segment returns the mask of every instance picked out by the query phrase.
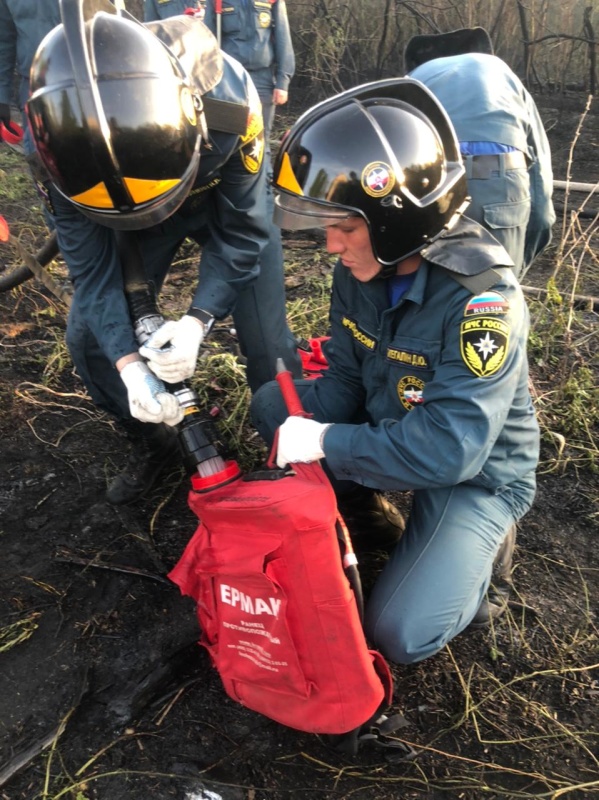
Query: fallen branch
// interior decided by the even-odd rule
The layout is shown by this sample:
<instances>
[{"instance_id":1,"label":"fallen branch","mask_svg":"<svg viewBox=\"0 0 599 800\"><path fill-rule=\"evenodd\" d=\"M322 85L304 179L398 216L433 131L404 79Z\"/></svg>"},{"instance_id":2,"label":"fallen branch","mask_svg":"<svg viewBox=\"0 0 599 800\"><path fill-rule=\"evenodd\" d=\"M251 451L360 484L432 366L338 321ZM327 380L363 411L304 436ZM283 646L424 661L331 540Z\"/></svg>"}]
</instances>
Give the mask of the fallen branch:
<instances>
[{"instance_id":1,"label":"fallen branch","mask_svg":"<svg viewBox=\"0 0 599 800\"><path fill-rule=\"evenodd\" d=\"M18 240L11 238L10 242L13 244L20 258L37 279L69 308L72 301L72 294L70 290L58 284L43 265L36 259L34 255L28 252L22 244Z\"/></svg>"},{"instance_id":2,"label":"fallen branch","mask_svg":"<svg viewBox=\"0 0 599 800\"><path fill-rule=\"evenodd\" d=\"M599 183L589 183L557 180L553 180L553 188L556 189L590 193L599 190Z\"/></svg>"},{"instance_id":3,"label":"fallen branch","mask_svg":"<svg viewBox=\"0 0 599 800\"><path fill-rule=\"evenodd\" d=\"M599 215L599 209L594 208L590 209L582 208L577 209L573 209L569 208L568 210L572 213L575 213L579 218L586 219L593 219ZM566 206L558 203L554 203L554 208L556 212L564 213L566 210Z\"/></svg>"},{"instance_id":4,"label":"fallen branch","mask_svg":"<svg viewBox=\"0 0 599 800\"><path fill-rule=\"evenodd\" d=\"M591 310L595 312L599 311L599 298L591 296L587 296L575 294L570 296L574 308L585 310ZM522 285L521 287L525 295L531 296L536 299L546 300L548 293L547 289L543 289L530 286Z\"/></svg>"},{"instance_id":5,"label":"fallen branch","mask_svg":"<svg viewBox=\"0 0 599 800\"><path fill-rule=\"evenodd\" d=\"M91 698L102 710L110 724L126 725L139 718L146 707L163 701L165 696L170 696L173 689L176 691L187 686L190 678L197 680L197 660L201 651L198 645L198 634L195 627L183 634L183 640L179 648L154 660L150 666L127 677L119 676L119 680L97 693Z\"/></svg>"},{"instance_id":6,"label":"fallen branch","mask_svg":"<svg viewBox=\"0 0 599 800\"><path fill-rule=\"evenodd\" d=\"M165 576L147 571L142 569L130 566L114 564L96 560L90 560L72 555L66 552L55 554L54 559L59 562L77 564L86 567L101 569L127 574L150 579L170 586L174 588L174 585Z\"/></svg>"},{"instance_id":7,"label":"fallen branch","mask_svg":"<svg viewBox=\"0 0 599 800\"><path fill-rule=\"evenodd\" d=\"M63 732L65 727L62 722L50 732L46 734L20 753L14 756L0 771L0 787L4 786L12 777L52 744Z\"/></svg>"},{"instance_id":8,"label":"fallen branch","mask_svg":"<svg viewBox=\"0 0 599 800\"><path fill-rule=\"evenodd\" d=\"M65 730L69 720L78 707L83 695L88 688L87 675L87 669L85 671L73 705L55 728L48 733L43 735L29 746L17 754L0 769L0 787L4 786L14 775L29 764L39 755L49 747L54 746Z\"/></svg>"}]
</instances>

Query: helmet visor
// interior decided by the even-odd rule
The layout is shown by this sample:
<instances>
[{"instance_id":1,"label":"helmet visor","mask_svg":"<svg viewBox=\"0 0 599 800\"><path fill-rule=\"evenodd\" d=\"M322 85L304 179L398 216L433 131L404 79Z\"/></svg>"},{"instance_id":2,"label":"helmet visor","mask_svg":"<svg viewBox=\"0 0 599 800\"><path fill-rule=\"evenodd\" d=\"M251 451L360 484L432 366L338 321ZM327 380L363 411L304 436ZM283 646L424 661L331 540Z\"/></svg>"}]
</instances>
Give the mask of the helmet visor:
<instances>
[{"instance_id":1,"label":"helmet visor","mask_svg":"<svg viewBox=\"0 0 599 800\"><path fill-rule=\"evenodd\" d=\"M362 216L358 211L347 207L333 205L329 203L292 195L285 192L275 190L273 219L276 225L286 230L302 230L327 227L356 216Z\"/></svg>"}]
</instances>

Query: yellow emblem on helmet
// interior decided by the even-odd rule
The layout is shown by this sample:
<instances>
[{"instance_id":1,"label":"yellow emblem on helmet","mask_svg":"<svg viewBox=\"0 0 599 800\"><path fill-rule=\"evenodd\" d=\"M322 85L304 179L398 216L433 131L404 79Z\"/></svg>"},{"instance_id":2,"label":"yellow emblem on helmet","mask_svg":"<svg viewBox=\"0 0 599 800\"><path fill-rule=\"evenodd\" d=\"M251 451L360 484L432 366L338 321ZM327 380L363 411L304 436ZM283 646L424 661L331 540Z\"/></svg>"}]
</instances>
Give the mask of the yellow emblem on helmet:
<instances>
[{"instance_id":1,"label":"yellow emblem on helmet","mask_svg":"<svg viewBox=\"0 0 599 800\"><path fill-rule=\"evenodd\" d=\"M129 178L125 177L123 180L135 204L143 204L164 195L179 183L181 179L162 179L158 180L148 179ZM87 190L71 197L72 201L89 208L106 209L114 209L114 204L104 183L102 182Z\"/></svg>"},{"instance_id":2,"label":"yellow emblem on helmet","mask_svg":"<svg viewBox=\"0 0 599 800\"><path fill-rule=\"evenodd\" d=\"M280 170L275 182L278 187L287 190L296 195L303 196L304 193L297 179L290 160L288 153L284 153L281 160Z\"/></svg>"}]
</instances>

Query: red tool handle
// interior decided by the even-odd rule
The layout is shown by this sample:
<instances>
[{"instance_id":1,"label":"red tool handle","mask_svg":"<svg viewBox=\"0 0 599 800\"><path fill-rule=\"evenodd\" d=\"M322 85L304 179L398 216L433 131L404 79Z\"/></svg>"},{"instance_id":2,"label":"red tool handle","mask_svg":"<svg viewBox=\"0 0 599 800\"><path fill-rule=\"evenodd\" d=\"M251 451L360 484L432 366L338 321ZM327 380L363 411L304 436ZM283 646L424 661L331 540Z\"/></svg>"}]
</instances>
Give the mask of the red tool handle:
<instances>
[{"instance_id":1,"label":"red tool handle","mask_svg":"<svg viewBox=\"0 0 599 800\"><path fill-rule=\"evenodd\" d=\"M276 379L280 387L289 415L296 416L310 417L312 415L305 412L295 386L292 374L285 367L284 361L279 358L276 363ZM278 446L278 428L275 433L274 439L267 465L271 469L276 467L276 457Z\"/></svg>"},{"instance_id":2,"label":"red tool handle","mask_svg":"<svg viewBox=\"0 0 599 800\"><path fill-rule=\"evenodd\" d=\"M216 36L219 48L221 47L222 37L222 0L215 0L216 27Z\"/></svg>"},{"instance_id":3,"label":"red tool handle","mask_svg":"<svg viewBox=\"0 0 599 800\"><path fill-rule=\"evenodd\" d=\"M286 369L282 359L277 359L277 368L276 379L279 384L289 415L294 416L302 416L306 417L310 415L305 412L295 386L291 372Z\"/></svg>"},{"instance_id":4,"label":"red tool handle","mask_svg":"<svg viewBox=\"0 0 599 800\"><path fill-rule=\"evenodd\" d=\"M5 243L9 241L10 237L10 231L9 226L4 217L0 215L0 242Z\"/></svg>"}]
</instances>

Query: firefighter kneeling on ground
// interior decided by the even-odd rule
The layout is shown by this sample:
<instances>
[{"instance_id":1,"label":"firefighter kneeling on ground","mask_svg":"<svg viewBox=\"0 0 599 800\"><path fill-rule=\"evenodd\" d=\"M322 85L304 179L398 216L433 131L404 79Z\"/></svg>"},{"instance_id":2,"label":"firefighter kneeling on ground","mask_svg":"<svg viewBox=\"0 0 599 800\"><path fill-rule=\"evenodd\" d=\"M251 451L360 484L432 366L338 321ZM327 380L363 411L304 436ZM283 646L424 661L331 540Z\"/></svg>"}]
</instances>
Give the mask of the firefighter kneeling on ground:
<instances>
[{"instance_id":1,"label":"firefighter kneeling on ground","mask_svg":"<svg viewBox=\"0 0 599 800\"><path fill-rule=\"evenodd\" d=\"M75 289L67 330L67 343L78 372L95 404L115 417L133 442L130 461L108 486L107 499L115 505L130 502L145 494L165 470L181 460L174 428L183 416L177 399L166 387L192 377L200 348L215 321L232 314L241 352L247 359L247 378L252 391L275 376L277 359L282 357L299 378L302 370L296 343L287 325L280 230L272 224L272 195L267 190L261 109L256 90L244 68L219 50L215 38L199 19L183 15L144 26L124 11L117 12L109 0L61 0L62 23L42 41L33 62L27 110L38 153L48 176L46 182L60 248ZM197 284L187 313L156 330L141 350L130 315L123 268L127 253L139 253L145 279L159 292L179 247L188 236L201 245Z\"/></svg>"},{"instance_id":2,"label":"firefighter kneeling on ground","mask_svg":"<svg viewBox=\"0 0 599 800\"><path fill-rule=\"evenodd\" d=\"M275 221L286 229L325 227L327 252L337 255L330 312L331 338L324 348L330 366L318 380L296 382L301 401L313 418L287 417L276 383L263 386L252 399L252 418L264 439L270 443L279 424L278 466L322 459L338 496L338 505L358 548L389 547L391 554L368 599L364 627L373 645L394 662L411 663L432 655L469 625L486 625L506 609L517 521L532 507L539 450L539 431L528 387L527 339L529 322L527 307L508 253L485 229L467 217L466 177L455 133L445 111L427 88L413 79L393 79L360 86L321 103L302 115L284 140L275 164ZM380 492L413 490L412 506L404 533L401 517Z\"/></svg>"}]
</instances>

